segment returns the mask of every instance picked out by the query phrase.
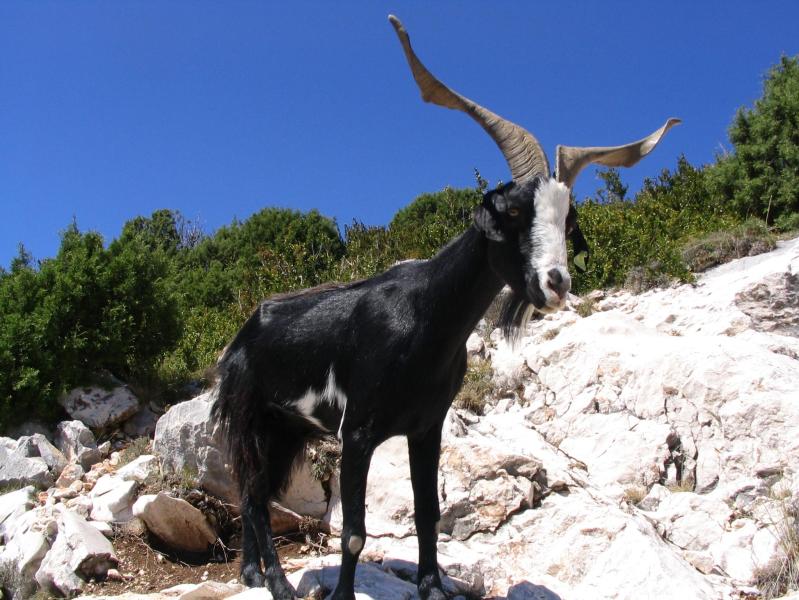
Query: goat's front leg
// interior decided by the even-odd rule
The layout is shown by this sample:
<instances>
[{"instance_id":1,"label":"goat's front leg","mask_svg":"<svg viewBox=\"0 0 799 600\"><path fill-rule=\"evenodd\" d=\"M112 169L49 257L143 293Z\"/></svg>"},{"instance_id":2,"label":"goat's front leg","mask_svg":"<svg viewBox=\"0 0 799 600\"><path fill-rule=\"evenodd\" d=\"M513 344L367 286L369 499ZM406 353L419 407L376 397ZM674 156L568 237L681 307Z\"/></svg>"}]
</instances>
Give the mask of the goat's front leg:
<instances>
[{"instance_id":1,"label":"goat's front leg","mask_svg":"<svg viewBox=\"0 0 799 600\"><path fill-rule=\"evenodd\" d=\"M417 583L420 597L424 600L443 600L445 596L438 570L437 551L438 523L440 519L437 478L440 453L441 423L434 425L425 435L408 438L411 479L414 495L415 520L419 551L418 578Z\"/></svg>"},{"instance_id":2,"label":"goat's front leg","mask_svg":"<svg viewBox=\"0 0 799 600\"><path fill-rule=\"evenodd\" d=\"M342 547L342 561L338 584L330 600L354 600L354 580L357 563L366 539L365 518L365 499L367 478L370 461L376 445L370 435L363 429L352 431L342 431L342 456L340 482L343 519L343 526L341 539Z\"/></svg>"}]
</instances>

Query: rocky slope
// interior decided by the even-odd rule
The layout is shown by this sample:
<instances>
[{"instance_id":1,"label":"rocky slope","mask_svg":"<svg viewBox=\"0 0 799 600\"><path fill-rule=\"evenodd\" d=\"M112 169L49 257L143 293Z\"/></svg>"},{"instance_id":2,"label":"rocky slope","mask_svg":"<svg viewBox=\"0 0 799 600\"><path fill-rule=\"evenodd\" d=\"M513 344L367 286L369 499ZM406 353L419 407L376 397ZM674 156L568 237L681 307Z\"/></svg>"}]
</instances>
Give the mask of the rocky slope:
<instances>
[{"instance_id":1,"label":"rocky slope","mask_svg":"<svg viewBox=\"0 0 799 600\"><path fill-rule=\"evenodd\" d=\"M440 560L452 596L522 599L615 599L636 598L713 599L758 598L778 579L791 536L799 540L799 240L782 242L774 252L729 263L703 275L696 283L634 295L618 292L575 299L572 309L534 322L516 347L508 347L496 331L472 337L469 352L492 361L494 393L482 416L452 409L446 424L440 478L442 521ZM32 487L0 497L0 567L11 565L28 580L60 593L79 593L82 581L114 567L115 556L95 535L75 535L86 524L104 531L103 523L140 522L166 537L177 528L163 515L188 509L155 494L138 497L157 460L145 457L120 472L86 435L76 431L59 437L57 456L42 438L3 441L4 465L28 459L36 480L13 480L49 490L36 496ZM396 437L377 450L370 473L367 518L368 538L355 587L361 598L416 598L413 574L417 555L405 440ZM214 495L235 502L229 468L207 421L209 394L171 408L157 423L154 448L163 470L192 478ZM296 527L299 514L321 519L334 536L341 522L335 471L325 476L317 458L304 465L282 503L284 528ZM319 597L336 582L337 554L292 562L290 578L301 593ZM187 598L270 597L263 589L246 591L234 584L198 582L151 597ZM211 543L213 524L201 517L191 530L178 533L172 542ZM91 539L96 547L88 551L81 542Z\"/></svg>"}]
</instances>

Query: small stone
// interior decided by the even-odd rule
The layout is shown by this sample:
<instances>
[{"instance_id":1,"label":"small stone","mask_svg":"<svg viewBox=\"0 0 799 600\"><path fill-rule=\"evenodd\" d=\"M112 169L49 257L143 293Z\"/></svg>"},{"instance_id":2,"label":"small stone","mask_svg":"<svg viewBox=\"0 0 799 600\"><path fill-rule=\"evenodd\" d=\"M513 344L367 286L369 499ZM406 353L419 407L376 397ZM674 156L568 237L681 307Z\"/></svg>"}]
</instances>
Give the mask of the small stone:
<instances>
[{"instance_id":1,"label":"small stone","mask_svg":"<svg viewBox=\"0 0 799 600\"><path fill-rule=\"evenodd\" d=\"M78 463L70 463L62 471L55 483L55 486L60 488L69 487L72 483L81 479L85 473L84 469Z\"/></svg>"}]
</instances>

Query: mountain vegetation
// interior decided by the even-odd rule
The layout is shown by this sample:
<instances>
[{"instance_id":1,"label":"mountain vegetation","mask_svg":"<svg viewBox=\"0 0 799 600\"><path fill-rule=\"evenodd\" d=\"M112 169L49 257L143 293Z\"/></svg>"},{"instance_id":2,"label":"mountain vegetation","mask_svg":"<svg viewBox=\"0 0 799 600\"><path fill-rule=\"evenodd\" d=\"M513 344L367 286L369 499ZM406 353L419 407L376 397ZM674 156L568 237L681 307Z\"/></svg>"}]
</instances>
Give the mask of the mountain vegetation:
<instances>
[{"instance_id":1,"label":"mountain vegetation","mask_svg":"<svg viewBox=\"0 0 799 600\"><path fill-rule=\"evenodd\" d=\"M387 226L368 226L356 221L340 229L335 221L313 210L307 213L270 207L209 234L173 211L163 210L127 221L118 237L107 244L97 232L81 231L73 221L63 233L57 256L37 261L22 246L7 270L0 268L0 431L27 418L53 419L59 415L58 397L73 386L117 377L130 383L141 396L165 404L180 398L186 383L200 380L258 302L269 295L313 286L328 281L349 281L372 276L402 259L426 259L469 226L484 183L479 176L476 189L450 189L421 195L399 211ZM774 235L799 228L799 57L784 58L766 75L762 97L750 108L741 108L730 127L731 152L718 156L711 165L694 166L681 156L674 167L647 181L632 199L617 170L600 171L603 186L591 197L578 200L580 225L593 250L586 274L573 270L575 293L623 285L640 290L671 280L690 282L696 271L773 243Z\"/></svg>"}]
</instances>

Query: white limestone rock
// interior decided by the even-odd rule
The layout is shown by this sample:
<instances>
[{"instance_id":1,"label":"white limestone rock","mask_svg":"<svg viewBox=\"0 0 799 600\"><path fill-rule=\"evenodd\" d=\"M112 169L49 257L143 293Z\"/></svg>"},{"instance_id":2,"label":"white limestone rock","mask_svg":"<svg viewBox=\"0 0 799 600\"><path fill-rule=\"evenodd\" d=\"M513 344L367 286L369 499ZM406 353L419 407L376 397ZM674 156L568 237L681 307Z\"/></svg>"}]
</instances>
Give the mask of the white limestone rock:
<instances>
[{"instance_id":1,"label":"white limestone rock","mask_svg":"<svg viewBox=\"0 0 799 600\"><path fill-rule=\"evenodd\" d=\"M69 510L63 509L58 513L58 532L55 541L42 562L36 574L36 579L40 586L47 591L60 595L71 596L81 592L87 579L104 577L108 570L117 566L118 560L109 541L83 518Z\"/></svg>"},{"instance_id":2,"label":"white limestone rock","mask_svg":"<svg viewBox=\"0 0 799 600\"><path fill-rule=\"evenodd\" d=\"M29 436L24 436L19 439L16 452L20 455L29 458L39 457L44 461L54 478L58 477L67 464L66 458L61 451L52 444L49 441L45 436L39 433L36 433Z\"/></svg>"},{"instance_id":3,"label":"white limestone rock","mask_svg":"<svg viewBox=\"0 0 799 600\"><path fill-rule=\"evenodd\" d=\"M327 495L320 481L313 477L311 466L307 461L302 461L293 472L290 486L280 498L279 503L284 507L299 514L319 519L323 518L328 508L328 500Z\"/></svg>"},{"instance_id":4,"label":"white limestone rock","mask_svg":"<svg viewBox=\"0 0 799 600\"><path fill-rule=\"evenodd\" d=\"M139 409L139 401L127 386L120 385L109 390L99 386L90 386L75 388L58 400L72 419L79 420L89 427L97 429L103 429L123 422L134 415Z\"/></svg>"},{"instance_id":5,"label":"white limestone rock","mask_svg":"<svg viewBox=\"0 0 799 600\"><path fill-rule=\"evenodd\" d=\"M467 340L466 344L467 354L470 356L475 356L482 357L485 350L485 344L482 336L478 332L473 332Z\"/></svg>"},{"instance_id":6,"label":"white limestone rock","mask_svg":"<svg viewBox=\"0 0 799 600\"><path fill-rule=\"evenodd\" d=\"M203 513L184 500L171 497L164 492L160 492L156 495L145 495L138 498L133 506L133 515L143 520L149 531L158 537L169 547L182 551L199 553L207 551L209 546L214 544L217 538L216 534L208 523Z\"/></svg>"},{"instance_id":7,"label":"white limestone rock","mask_svg":"<svg viewBox=\"0 0 799 600\"><path fill-rule=\"evenodd\" d=\"M98 449L94 435L80 420L60 422L56 429L56 445L69 462L77 462L87 472L93 465L102 461L102 455Z\"/></svg>"},{"instance_id":8,"label":"white limestone rock","mask_svg":"<svg viewBox=\"0 0 799 600\"><path fill-rule=\"evenodd\" d=\"M116 476L126 481L130 480L142 483L152 474L157 472L159 468L159 462L157 457L153 455L141 455L129 463L116 470Z\"/></svg>"},{"instance_id":9,"label":"white limestone rock","mask_svg":"<svg viewBox=\"0 0 799 600\"><path fill-rule=\"evenodd\" d=\"M441 531L463 540L478 531L493 531L516 512L531 507L534 501L534 480L542 465L531 457L509 451L501 444L495 443L486 437L474 434L463 438L452 437L443 445L439 478L441 497ZM407 440L403 437L394 437L380 446L373 457L367 485L367 531L370 536L391 535L401 537L411 535L414 531L412 490L408 460ZM332 486L334 498L330 502L334 507L327 517L332 531L341 531L340 514L337 486Z\"/></svg>"},{"instance_id":10,"label":"white limestone rock","mask_svg":"<svg viewBox=\"0 0 799 600\"><path fill-rule=\"evenodd\" d=\"M361 562L357 566L355 576L355 591L357 600L418 600L418 594L415 585L388 574L375 565ZM295 588L299 597L317 597L321 591L332 591L336 586L340 569L338 557L326 557L311 562L307 567L288 576L289 581Z\"/></svg>"},{"instance_id":11,"label":"white limestone rock","mask_svg":"<svg viewBox=\"0 0 799 600\"><path fill-rule=\"evenodd\" d=\"M5 446L0 446L0 487L18 487L32 485L42 489L52 485L54 478L45 460L40 457L27 458L16 451L8 451Z\"/></svg>"},{"instance_id":12,"label":"white limestone rock","mask_svg":"<svg viewBox=\"0 0 799 600\"><path fill-rule=\"evenodd\" d=\"M7 543L6 532L11 529L13 524L20 516L34 507L36 500L36 492L34 486L26 486L26 487L1 495L0 496L0 542Z\"/></svg>"},{"instance_id":13,"label":"white limestone rock","mask_svg":"<svg viewBox=\"0 0 799 600\"><path fill-rule=\"evenodd\" d=\"M227 459L222 439L210 420L210 411L214 397L211 391L193 399L173 406L157 421L152 452L161 458L161 465L164 472L181 474L186 473L196 474L197 484L211 493L233 504L238 504L238 492L233 477L233 470Z\"/></svg>"},{"instance_id":14,"label":"white limestone rock","mask_svg":"<svg viewBox=\"0 0 799 600\"><path fill-rule=\"evenodd\" d=\"M132 510L139 484L136 480L126 480L119 476L109 474L101 477L92 489L89 495L92 501L92 506L90 515L92 520L121 523L129 521L133 516Z\"/></svg>"}]
</instances>

